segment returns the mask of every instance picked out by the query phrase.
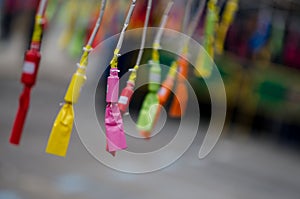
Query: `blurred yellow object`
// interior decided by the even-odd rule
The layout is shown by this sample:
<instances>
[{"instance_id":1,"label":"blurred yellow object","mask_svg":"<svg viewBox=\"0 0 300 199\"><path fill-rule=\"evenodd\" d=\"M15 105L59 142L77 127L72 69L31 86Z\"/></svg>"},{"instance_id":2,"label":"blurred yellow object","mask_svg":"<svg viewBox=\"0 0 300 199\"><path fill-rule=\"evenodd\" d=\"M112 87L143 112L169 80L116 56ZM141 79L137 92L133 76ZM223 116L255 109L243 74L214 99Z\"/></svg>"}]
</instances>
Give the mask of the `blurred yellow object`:
<instances>
[{"instance_id":1,"label":"blurred yellow object","mask_svg":"<svg viewBox=\"0 0 300 199\"><path fill-rule=\"evenodd\" d=\"M226 5L224 13L222 17L222 20L218 28L218 30L216 36L216 45L215 43L216 52L219 54L223 54L224 48L224 44L227 33L230 26L234 18L234 16L238 8L238 0L229 0L227 4Z\"/></svg>"},{"instance_id":2,"label":"blurred yellow object","mask_svg":"<svg viewBox=\"0 0 300 199\"><path fill-rule=\"evenodd\" d=\"M117 68L118 64L118 58L120 49L116 48L114 51L114 55L110 63L111 68Z\"/></svg>"},{"instance_id":3,"label":"blurred yellow object","mask_svg":"<svg viewBox=\"0 0 300 199\"><path fill-rule=\"evenodd\" d=\"M55 121L51 132L46 150L46 152L54 155L61 156L65 156L68 148L72 130L73 126L74 118L73 104L77 103L79 98L81 89L86 81L86 67L88 63L87 60L88 56L88 52L92 49L91 46L86 46L85 50L79 64L79 66L76 72L73 76L67 91L64 99L65 103L61 109Z\"/></svg>"},{"instance_id":4,"label":"blurred yellow object","mask_svg":"<svg viewBox=\"0 0 300 199\"><path fill-rule=\"evenodd\" d=\"M44 23L41 21L45 20L43 18L43 16L39 15L37 15L35 19L34 31L33 34L32 38L32 42L41 42L42 34L43 32L43 28L41 24Z\"/></svg>"},{"instance_id":5,"label":"blurred yellow object","mask_svg":"<svg viewBox=\"0 0 300 199\"><path fill-rule=\"evenodd\" d=\"M83 72L82 74L83 71L79 72L81 70L85 70L83 69L79 69L73 76L68 89L66 93L65 98L64 98L66 102L69 102L73 104L77 103L80 93L81 89L84 84L86 80L86 76Z\"/></svg>"},{"instance_id":6,"label":"blurred yellow object","mask_svg":"<svg viewBox=\"0 0 300 199\"><path fill-rule=\"evenodd\" d=\"M159 62L159 58L160 56L158 50L160 48L160 44L158 43L154 43L153 46L152 56L152 60L156 62Z\"/></svg>"},{"instance_id":7,"label":"blurred yellow object","mask_svg":"<svg viewBox=\"0 0 300 199\"><path fill-rule=\"evenodd\" d=\"M204 52L201 49L200 52L197 58L196 63L196 68L194 72L196 76L204 78L207 78L211 76L212 70L211 62L208 55Z\"/></svg>"},{"instance_id":8,"label":"blurred yellow object","mask_svg":"<svg viewBox=\"0 0 300 199\"><path fill-rule=\"evenodd\" d=\"M65 103L61 109L55 121L51 132L46 150L47 153L59 156L65 157L66 155L69 144L70 139L73 126L74 117L74 113L72 104L68 103Z\"/></svg>"},{"instance_id":9,"label":"blurred yellow object","mask_svg":"<svg viewBox=\"0 0 300 199\"><path fill-rule=\"evenodd\" d=\"M207 52L209 56L205 55L207 54L201 50L198 56L195 68L194 73L197 77L201 77L206 78L210 76L212 71L212 66L213 62L209 59L211 58L213 61L214 57L214 51L215 33L217 29L218 15L217 16L218 10L216 6L217 0L210 0L208 3L208 11L206 17L205 27L204 40L204 48Z\"/></svg>"},{"instance_id":10,"label":"blurred yellow object","mask_svg":"<svg viewBox=\"0 0 300 199\"><path fill-rule=\"evenodd\" d=\"M128 81L135 83L137 76L137 70L139 69L139 65L135 65L133 68L133 69L129 77Z\"/></svg>"},{"instance_id":11,"label":"blurred yellow object","mask_svg":"<svg viewBox=\"0 0 300 199\"><path fill-rule=\"evenodd\" d=\"M63 49L65 49L69 44L73 35L73 33L75 30L77 21L79 16L78 15L79 10L78 1L69 1L63 9L69 16L63 16L68 18L67 24L68 24L66 28L63 32L59 38L59 47Z\"/></svg>"},{"instance_id":12,"label":"blurred yellow object","mask_svg":"<svg viewBox=\"0 0 300 199\"><path fill-rule=\"evenodd\" d=\"M81 89L84 84L86 80L86 67L88 63L87 61L88 59L88 52L92 49L91 46L87 46L85 51L80 61L79 66L76 72L73 76L66 94L64 99L65 99L66 102L75 103L77 103L80 93Z\"/></svg>"}]
</instances>

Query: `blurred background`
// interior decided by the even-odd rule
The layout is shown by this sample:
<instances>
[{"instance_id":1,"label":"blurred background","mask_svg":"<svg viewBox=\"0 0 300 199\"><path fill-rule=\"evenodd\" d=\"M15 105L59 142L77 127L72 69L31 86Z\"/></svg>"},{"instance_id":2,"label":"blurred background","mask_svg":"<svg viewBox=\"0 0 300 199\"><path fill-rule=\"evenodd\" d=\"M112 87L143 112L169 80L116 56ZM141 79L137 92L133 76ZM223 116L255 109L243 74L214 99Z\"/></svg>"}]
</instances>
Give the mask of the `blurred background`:
<instances>
[{"instance_id":1,"label":"blurred background","mask_svg":"<svg viewBox=\"0 0 300 199\"><path fill-rule=\"evenodd\" d=\"M92 158L81 143L74 128L67 158L59 158L44 153L50 131L66 89L80 56L82 48L91 32L97 17L99 1L95 0L82 1L78 0L49 0L46 15L47 20L42 47L42 59L37 83L32 92L30 109L24 130L23 138L20 147L11 146L8 141L18 104L18 99L23 87L19 80L21 75L24 52L29 48L38 0L0 0L0 102L0 199L76 198L97 198L101 197L118 198L186 198L196 197L218 199L249 198L299 198L300 192L300 72L300 0L281 1L277 0L239 0L238 9L228 31L224 45L224 53L215 53L214 60L224 80L227 97L227 113L225 126L222 136L211 154L201 161L196 157L210 118L210 98L203 78L190 74L189 81L197 95L203 121L196 139L190 148L180 159L170 166L157 172L140 175L120 173L104 166ZM129 0L109 0L101 28L93 45L95 47L103 40L119 32L129 5ZM166 28L180 31L186 0L175 0ZM146 0L138 0L129 29L142 27L145 18ZM159 25L161 15L168 1L154 0L149 25L155 27ZM193 39L201 43L205 42L205 17L208 11L206 7ZM120 65L124 66L121 75L136 62L137 51L123 55L120 59ZM217 4L219 21L221 21L228 0L219 0ZM170 65L175 56L166 52L161 52L161 62L166 65ZM139 141L141 145L150 145L154 142L166 142L169 138L155 138L151 141ZM147 87L138 90L136 103L140 104ZM106 49L100 49L100 54L110 56L109 51L113 51L114 43ZM142 62L146 63L151 55L151 50L146 50ZM100 83L100 96L104 91L105 76ZM192 14L195 14L199 1L194 0ZM167 120L171 127L177 120ZM129 107L137 111L140 105ZM143 72L139 78L148 77Z\"/></svg>"}]
</instances>

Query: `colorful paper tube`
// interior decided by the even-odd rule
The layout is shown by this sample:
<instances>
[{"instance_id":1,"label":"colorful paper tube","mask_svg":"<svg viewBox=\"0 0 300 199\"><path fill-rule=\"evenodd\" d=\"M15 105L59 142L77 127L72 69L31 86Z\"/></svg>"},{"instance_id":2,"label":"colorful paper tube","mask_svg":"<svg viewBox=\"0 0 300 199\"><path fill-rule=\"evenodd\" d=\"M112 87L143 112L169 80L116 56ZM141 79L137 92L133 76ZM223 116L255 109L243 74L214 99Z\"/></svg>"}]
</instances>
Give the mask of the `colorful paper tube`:
<instances>
[{"instance_id":1,"label":"colorful paper tube","mask_svg":"<svg viewBox=\"0 0 300 199\"><path fill-rule=\"evenodd\" d=\"M22 133L30 103L30 93L33 86L35 85L37 77L41 56L40 51L43 32L44 22L44 15L46 8L47 4L47 0L40 0L37 12L35 19L35 23L31 43L30 49L25 53L25 57L23 66L23 70L21 78L21 81L24 85L24 89L19 99L19 106L15 120L13 126L10 138L10 143L13 144L18 145L21 139Z\"/></svg>"},{"instance_id":2,"label":"colorful paper tube","mask_svg":"<svg viewBox=\"0 0 300 199\"><path fill-rule=\"evenodd\" d=\"M144 101L143 102L141 110L140 110L137 122L137 127L143 137L144 136L145 138L149 138L152 129L155 122L156 114L158 110L159 104L159 99L157 93L159 89L160 85L161 77L161 68L159 64L161 64L156 60L151 60L150 62L149 60L150 69L149 82L148 87L149 91Z\"/></svg>"},{"instance_id":3,"label":"colorful paper tube","mask_svg":"<svg viewBox=\"0 0 300 199\"><path fill-rule=\"evenodd\" d=\"M124 131L123 122L120 110L118 106L119 85L118 68L118 58L120 55L119 53L121 49L123 42L126 30L129 24L134 8L135 8L136 0L133 0L132 2L123 26L116 49L114 50L114 54L112 59L110 63L110 75L107 80L107 84L106 101L107 103L105 115L106 139L107 145L106 150L114 156L117 151L123 150L127 148L126 137Z\"/></svg>"},{"instance_id":4,"label":"colorful paper tube","mask_svg":"<svg viewBox=\"0 0 300 199\"><path fill-rule=\"evenodd\" d=\"M155 121L157 111L158 113L159 101L157 93L160 87L161 75L161 69L159 59L159 54L158 50L160 47L160 43L163 33L164 28L167 22L168 17L174 1L170 1L167 6L164 12L160 25L160 27L156 35L153 45L152 60L149 61L150 69L149 78L149 82L148 87L149 91L144 100L142 106L141 110L140 110L137 122L137 128L142 136L146 138L150 138L152 128L153 128Z\"/></svg>"},{"instance_id":5,"label":"colorful paper tube","mask_svg":"<svg viewBox=\"0 0 300 199\"><path fill-rule=\"evenodd\" d=\"M175 90L175 95L171 104L169 112L169 115L174 118L180 118L185 112L187 106L188 96L188 92L186 84L188 74L188 70L189 64L185 57L181 57L178 62L178 66L179 72L177 75L177 84Z\"/></svg>"},{"instance_id":6,"label":"colorful paper tube","mask_svg":"<svg viewBox=\"0 0 300 199\"><path fill-rule=\"evenodd\" d=\"M170 107L169 112L170 117L176 118L180 118L185 112L187 106L188 96L188 91L186 83L188 76L189 62L187 61L189 49L189 43L190 39L189 37L185 40L184 41L183 46L180 53L182 55L178 58L176 66L177 64L177 68L178 72L176 80L177 82L174 95L173 100ZM183 27L187 34L191 37L196 29L200 20L205 5L205 1L203 0L200 4L197 11L195 16L194 16L192 21L188 27L188 29L186 32L184 25L187 26L187 24L184 24ZM190 10L186 10L187 13ZM175 70L171 68L170 68L170 70Z\"/></svg>"},{"instance_id":7,"label":"colorful paper tube","mask_svg":"<svg viewBox=\"0 0 300 199\"><path fill-rule=\"evenodd\" d=\"M133 94L134 92L134 88L136 80L137 75L137 71L139 68L139 67L144 50L145 43L147 32L147 28L149 20L152 4L152 0L148 0L148 2L145 20L144 25L142 38L141 45L137 60L135 65L133 69L131 69L131 73L126 86L122 91L118 102L118 107L119 105L120 111L124 114L127 110L129 105Z\"/></svg>"}]
</instances>

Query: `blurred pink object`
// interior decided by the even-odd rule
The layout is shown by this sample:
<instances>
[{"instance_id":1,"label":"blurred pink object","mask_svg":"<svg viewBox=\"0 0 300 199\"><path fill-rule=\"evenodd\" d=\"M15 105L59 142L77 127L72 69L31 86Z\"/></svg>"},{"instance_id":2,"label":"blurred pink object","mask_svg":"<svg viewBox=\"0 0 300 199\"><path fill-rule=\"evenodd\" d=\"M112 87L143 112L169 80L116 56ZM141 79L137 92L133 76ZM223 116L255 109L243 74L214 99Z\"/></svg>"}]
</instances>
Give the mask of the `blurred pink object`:
<instances>
[{"instance_id":1,"label":"blurred pink object","mask_svg":"<svg viewBox=\"0 0 300 199\"><path fill-rule=\"evenodd\" d=\"M119 87L119 79L118 74L119 70L117 68L113 68L111 69L110 70L110 75L107 80L107 89L106 102L109 103L118 103Z\"/></svg>"},{"instance_id":2,"label":"blurred pink object","mask_svg":"<svg viewBox=\"0 0 300 199\"><path fill-rule=\"evenodd\" d=\"M118 104L114 103L109 103L106 108L105 119L106 131L107 145L106 150L114 155L115 155L115 152L119 150L123 150L127 148L126 139L124 131L123 123L120 111L118 107Z\"/></svg>"},{"instance_id":3,"label":"blurred pink object","mask_svg":"<svg viewBox=\"0 0 300 199\"><path fill-rule=\"evenodd\" d=\"M106 102L108 103L106 107L105 119L106 131L107 144L106 149L109 152L113 155L115 155L115 151L122 150L127 148L126 139L124 131L123 122L121 114L118 106L118 102L119 84L118 69L114 68L113 67L110 71L110 76L108 77L107 84L107 89Z\"/></svg>"}]
</instances>

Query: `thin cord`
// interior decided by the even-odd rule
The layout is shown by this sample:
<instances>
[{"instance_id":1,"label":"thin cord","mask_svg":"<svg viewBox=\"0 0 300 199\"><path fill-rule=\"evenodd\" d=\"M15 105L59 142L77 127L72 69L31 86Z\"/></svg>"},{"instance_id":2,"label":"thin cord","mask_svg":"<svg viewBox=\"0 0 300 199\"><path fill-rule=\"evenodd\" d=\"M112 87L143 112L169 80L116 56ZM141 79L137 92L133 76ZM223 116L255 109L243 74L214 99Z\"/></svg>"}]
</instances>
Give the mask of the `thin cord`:
<instances>
[{"instance_id":1,"label":"thin cord","mask_svg":"<svg viewBox=\"0 0 300 199\"><path fill-rule=\"evenodd\" d=\"M143 32L141 45L139 53L136 64L136 66L139 66L144 50L145 42L147 33L147 29L150 15L150 13L152 5L152 0L148 0L147 10L146 17L145 19Z\"/></svg>"},{"instance_id":2,"label":"thin cord","mask_svg":"<svg viewBox=\"0 0 300 199\"><path fill-rule=\"evenodd\" d=\"M182 48L180 49L179 54L182 54L184 50L188 50L185 48L187 48L190 38L193 34L195 31L197 27L204 10L205 6L206 0L202 0L199 6L195 16L194 16L192 21L188 28L188 30L186 32L188 36L183 42Z\"/></svg>"},{"instance_id":3,"label":"thin cord","mask_svg":"<svg viewBox=\"0 0 300 199\"><path fill-rule=\"evenodd\" d=\"M100 27L101 23L103 17L106 4L106 0L102 0L100 11L100 13L95 26L91 35L87 44L87 46L91 46L95 38Z\"/></svg>"},{"instance_id":4,"label":"thin cord","mask_svg":"<svg viewBox=\"0 0 300 199\"><path fill-rule=\"evenodd\" d=\"M188 22L190 18L191 9L192 5L192 0L189 0L185 8L185 13L183 23L181 29L182 27L182 32L186 32L188 26Z\"/></svg>"},{"instance_id":5,"label":"thin cord","mask_svg":"<svg viewBox=\"0 0 300 199\"><path fill-rule=\"evenodd\" d=\"M188 32L187 32L189 36L193 36L192 35L197 27L201 17L203 13L206 1L207 0L202 0L200 4L196 14L188 29Z\"/></svg>"},{"instance_id":6,"label":"thin cord","mask_svg":"<svg viewBox=\"0 0 300 199\"><path fill-rule=\"evenodd\" d=\"M165 9L163 17L158 31L155 38L154 43L155 44L157 45L160 44L161 36L162 38L163 30L164 30L163 27L165 27L168 17L170 11L172 6L173 6L174 1L173 0L169 2L167 8Z\"/></svg>"},{"instance_id":7,"label":"thin cord","mask_svg":"<svg viewBox=\"0 0 300 199\"><path fill-rule=\"evenodd\" d=\"M43 14L45 10L47 4L47 0L41 0L39 4L39 6L37 14L39 16L43 16Z\"/></svg>"},{"instance_id":8,"label":"thin cord","mask_svg":"<svg viewBox=\"0 0 300 199\"><path fill-rule=\"evenodd\" d=\"M96 36L101 24L101 22L103 18L104 13L106 4L106 0L102 0L101 7L99 12L99 16L95 25L92 33L89 39L87 44L83 49L83 53L80 60L79 64L77 65L78 67L78 69L84 70L88 63L88 56L90 52L92 49L92 44Z\"/></svg>"},{"instance_id":9,"label":"thin cord","mask_svg":"<svg viewBox=\"0 0 300 199\"><path fill-rule=\"evenodd\" d=\"M122 44L124 40L125 32L129 24L130 19L133 13L134 8L136 3L136 0L132 0L131 6L128 12L123 28L121 32L120 36L116 49L120 50L122 46Z\"/></svg>"},{"instance_id":10,"label":"thin cord","mask_svg":"<svg viewBox=\"0 0 300 199\"><path fill-rule=\"evenodd\" d=\"M184 16L183 22L181 27L181 31L184 33L186 33L187 32L188 22L190 18L191 9L192 5L192 0L189 0L187 4L186 4ZM185 45L186 41L184 40L182 41L181 42L181 46L182 44L183 48L179 50L179 53L181 53L181 52Z\"/></svg>"}]
</instances>

